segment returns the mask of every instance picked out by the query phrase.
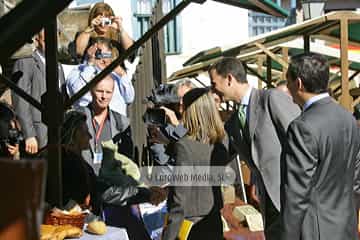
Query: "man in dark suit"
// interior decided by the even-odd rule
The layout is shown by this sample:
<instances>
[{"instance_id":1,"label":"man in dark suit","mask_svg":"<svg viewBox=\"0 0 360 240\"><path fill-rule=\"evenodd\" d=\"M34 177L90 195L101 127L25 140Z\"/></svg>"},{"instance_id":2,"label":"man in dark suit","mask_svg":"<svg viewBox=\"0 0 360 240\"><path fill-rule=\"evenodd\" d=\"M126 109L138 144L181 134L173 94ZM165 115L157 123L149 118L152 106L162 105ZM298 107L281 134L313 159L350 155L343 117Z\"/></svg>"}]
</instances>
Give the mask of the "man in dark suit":
<instances>
[{"instance_id":1,"label":"man in dark suit","mask_svg":"<svg viewBox=\"0 0 360 240\"><path fill-rule=\"evenodd\" d=\"M357 232L356 217L353 192L355 164L359 159L360 141L359 130L351 114L338 104L328 95L329 67L326 59L318 54L308 53L293 57L287 73L289 91L293 97L294 101L302 107L302 114L290 124L287 135L288 143L282 159L282 178L281 193L282 207L281 212L283 225L282 240L306 240L329 239L334 240L357 239Z\"/></svg>"},{"instance_id":2,"label":"man in dark suit","mask_svg":"<svg viewBox=\"0 0 360 240\"><path fill-rule=\"evenodd\" d=\"M41 101L41 97L46 91L46 79L45 75L46 71L45 66L45 38L44 29L35 36L35 42L37 46L35 50L30 57L23 58L16 61L13 70L13 72L21 71L23 74L17 83L18 87L22 88L27 93L40 102ZM13 105L21 124L25 139L25 149L27 153L33 154L37 153L40 148L44 147L47 143L47 127L42 121L41 112L19 96L13 93ZM59 74L58 72L60 86L65 83L63 69L59 63Z\"/></svg>"},{"instance_id":3,"label":"man in dark suit","mask_svg":"<svg viewBox=\"0 0 360 240\"><path fill-rule=\"evenodd\" d=\"M226 101L233 101L239 105L238 109L234 113L227 122L225 126L232 144L241 159L246 161L251 170L255 183L265 224L265 234L267 240L278 239L280 235L280 166L280 157L284 140L285 141L287 128L290 122L299 115L300 109L294 104L289 96L278 90L259 90L251 88L246 79L246 73L241 62L235 58L224 58L212 66L209 71L210 76L213 89L217 93Z\"/></svg>"}]
</instances>

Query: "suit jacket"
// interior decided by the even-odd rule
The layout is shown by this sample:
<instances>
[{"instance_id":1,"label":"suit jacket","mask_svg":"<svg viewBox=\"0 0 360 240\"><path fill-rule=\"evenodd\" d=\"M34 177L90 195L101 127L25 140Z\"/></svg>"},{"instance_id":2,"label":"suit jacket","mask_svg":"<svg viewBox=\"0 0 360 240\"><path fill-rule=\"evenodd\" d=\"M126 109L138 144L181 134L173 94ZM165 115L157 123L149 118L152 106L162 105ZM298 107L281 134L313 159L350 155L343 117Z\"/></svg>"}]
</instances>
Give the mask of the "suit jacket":
<instances>
[{"instance_id":1,"label":"suit jacket","mask_svg":"<svg viewBox=\"0 0 360 240\"><path fill-rule=\"evenodd\" d=\"M90 148L91 149L82 151L82 155L85 160L93 167L96 174L98 175L100 170L101 164L94 164L93 159L93 155L95 151L95 144L93 140L91 140L95 138L95 132L93 126L92 119L91 105L90 105L86 107L80 107L76 110L78 110L84 113L87 117L87 124L89 131L89 132L92 137L90 141ZM109 113L110 122L111 138L114 139L115 137L115 143L119 143L120 139L117 139L118 136L128 129L130 131L130 123L128 118L114 111L110 110Z\"/></svg>"},{"instance_id":2,"label":"suit jacket","mask_svg":"<svg viewBox=\"0 0 360 240\"><path fill-rule=\"evenodd\" d=\"M357 221L353 197L353 183L355 163L360 158L360 137L359 130L352 115L330 98L326 97L314 103L292 122L288 130L288 145L283 155L282 184L282 208L283 230L282 239L287 240L308 240L329 239L334 240L357 239Z\"/></svg>"},{"instance_id":3,"label":"suit jacket","mask_svg":"<svg viewBox=\"0 0 360 240\"><path fill-rule=\"evenodd\" d=\"M180 226L184 218L188 219L196 223L206 216L213 209L219 211L222 207L222 196L219 186L175 186L170 188L168 199L168 213L169 211L168 223L163 232L163 240L174 240L179 232ZM213 144L215 145L206 144L193 140L188 137L184 137L174 144L174 156L177 166L202 166L225 165L229 159L227 149L227 144Z\"/></svg>"},{"instance_id":4,"label":"suit jacket","mask_svg":"<svg viewBox=\"0 0 360 240\"><path fill-rule=\"evenodd\" d=\"M46 91L46 80L45 76L46 72L45 65L42 61L37 53L34 51L30 57L17 60L14 65L13 72L21 71L23 75L16 84L18 86L35 99L41 103L41 97ZM34 107L19 96L14 93L12 99L15 112L17 113L25 138L36 137L39 148L44 147L47 143L47 128L45 124L42 123L41 112ZM65 83L63 69L59 63L59 72L58 74L61 87Z\"/></svg>"},{"instance_id":5,"label":"suit jacket","mask_svg":"<svg viewBox=\"0 0 360 240\"><path fill-rule=\"evenodd\" d=\"M265 219L266 212L265 211L266 191L276 209L280 212L280 158L282 149L282 145L286 140L286 133L289 123L300 114L300 109L297 105L293 103L291 98L280 91L275 89L271 90L262 90L252 89L249 105L248 115L248 126L249 130L250 144L248 144L241 130L237 111L230 117L225 126L231 142L232 152L236 152L240 155L240 159L246 161L256 181L256 185L259 191L259 196L262 213Z\"/></svg>"}]
</instances>

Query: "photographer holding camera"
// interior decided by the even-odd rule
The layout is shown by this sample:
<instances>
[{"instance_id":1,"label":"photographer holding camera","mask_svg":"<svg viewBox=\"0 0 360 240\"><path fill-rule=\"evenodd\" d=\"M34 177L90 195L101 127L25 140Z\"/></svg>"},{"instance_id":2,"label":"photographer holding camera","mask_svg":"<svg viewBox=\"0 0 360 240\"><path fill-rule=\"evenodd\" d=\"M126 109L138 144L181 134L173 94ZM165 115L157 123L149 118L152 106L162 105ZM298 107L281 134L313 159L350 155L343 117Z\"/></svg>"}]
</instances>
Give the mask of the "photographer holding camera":
<instances>
[{"instance_id":1,"label":"photographer holding camera","mask_svg":"<svg viewBox=\"0 0 360 240\"><path fill-rule=\"evenodd\" d=\"M0 157L11 157L15 160L20 159L20 144L23 143L23 136L20 129L19 123L13 110L8 104L4 102L0 102Z\"/></svg>"},{"instance_id":2,"label":"photographer holding camera","mask_svg":"<svg viewBox=\"0 0 360 240\"><path fill-rule=\"evenodd\" d=\"M117 49L113 47L109 39L101 38L97 38L93 40L92 45L87 49L86 60L84 63L76 67L71 71L66 80L66 88L67 92L70 97L76 93L90 81L96 75L103 69L111 63L113 59L118 55ZM133 102L135 94L134 88L131 81L123 68L119 66L114 69L111 75L115 82L114 96L110 103L110 108L116 112L126 116L127 114L127 105ZM89 92L83 96L75 103L75 107L86 107L92 100L91 94Z\"/></svg>"},{"instance_id":3,"label":"photographer holding camera","mask_svg":"<svg viewBox=\"0 0 360 240\"><path fill-rule=\"evenodd\" d=\"M162 169L167 172L172 172L172 166L176 164L171 156L171 150L167 149L167 144L175 142L187 134L187 130L181 122L182 105L182 98L187 91L191 90L194 86L190 80L185 79L181 80L175 85L166 84L161 86L154 90L152 96L148 97L148 100L154 104L156 108L149 108L144 115L144 121L148 126L148 138L149 146L148 146L150 158L155 166L160 166L167 167Z\"/></svg>"},{"instance_id":4,"label":"photographer holding camera","mask_svg":"<svg viewBox=\"0 0 360 240\"><path fill-rule=\"evenodd\" d=\"M75 40L75 49L77 58L82 58L86 52L86 49L90 46L90 38L103 37L119 42L123 49L124 50L128 49L133 43L133 40L124 29L122 25L122 18L118 16L115 16L113 9L109 5L105 3L96 3L90 11L88 19L88 27L82 32L78 34Z\"/></svg>"}]
</instances>

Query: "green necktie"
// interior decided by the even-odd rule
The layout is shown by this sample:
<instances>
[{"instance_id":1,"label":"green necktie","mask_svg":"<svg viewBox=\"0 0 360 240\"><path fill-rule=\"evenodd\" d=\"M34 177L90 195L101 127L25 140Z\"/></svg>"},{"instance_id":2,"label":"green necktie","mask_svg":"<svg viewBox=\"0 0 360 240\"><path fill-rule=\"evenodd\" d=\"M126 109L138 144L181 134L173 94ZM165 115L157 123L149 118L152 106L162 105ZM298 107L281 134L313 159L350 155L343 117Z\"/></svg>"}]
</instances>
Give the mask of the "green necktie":
<instances>
[{"instance_id":1,"label":"green necktie","mask_svg":"<svg viewBox=\"0 0 360 240\"><path fill-rule=\"evenodd\" d=\"M245 111L246 105L240 105L238 111L238 115L241 127L242 127L242 129L244 128L246 121L246 115Z\"/></svg>"}]
</instances>

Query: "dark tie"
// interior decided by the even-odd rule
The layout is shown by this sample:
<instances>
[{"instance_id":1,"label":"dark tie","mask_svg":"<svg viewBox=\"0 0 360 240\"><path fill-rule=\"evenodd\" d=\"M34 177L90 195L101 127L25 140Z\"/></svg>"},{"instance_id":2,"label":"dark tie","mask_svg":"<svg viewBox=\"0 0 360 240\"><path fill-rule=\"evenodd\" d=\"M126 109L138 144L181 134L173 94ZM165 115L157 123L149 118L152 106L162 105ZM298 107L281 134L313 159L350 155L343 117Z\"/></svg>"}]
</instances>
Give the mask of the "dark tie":
<instances>
[{"instance_id":1,"label":"dark tie","mask_svg":"<svg viewBox=\"0 0 360 240\"><path fill-rule=\"evenodd\" d=\"M244 128L246 121L246 113L245 111L246 105L241 104L239 107L238 111L238 115L240 123L241 128L244 129Z\"/></svg>"}]
</instances>

